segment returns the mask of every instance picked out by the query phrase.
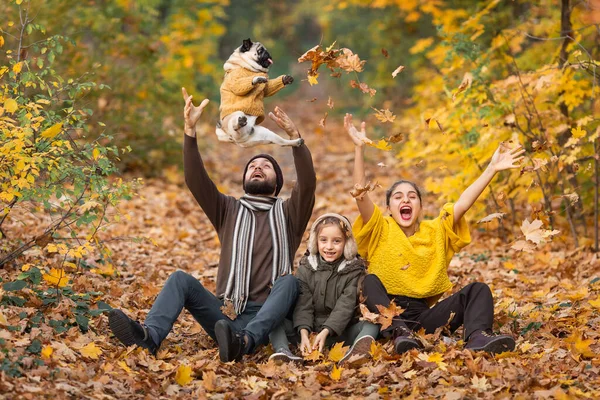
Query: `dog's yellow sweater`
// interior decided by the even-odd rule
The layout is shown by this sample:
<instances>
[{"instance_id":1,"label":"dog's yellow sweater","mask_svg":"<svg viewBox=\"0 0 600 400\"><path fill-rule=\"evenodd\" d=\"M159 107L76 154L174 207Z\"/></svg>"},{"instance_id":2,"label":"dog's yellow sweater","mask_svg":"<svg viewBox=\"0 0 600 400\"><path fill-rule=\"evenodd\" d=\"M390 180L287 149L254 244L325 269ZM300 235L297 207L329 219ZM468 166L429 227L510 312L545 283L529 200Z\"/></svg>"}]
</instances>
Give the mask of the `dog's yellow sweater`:
<instances>
[{"instance_id":1,"label":"dog's yellow sweater","mask_svg":"<svg viewBox=\"0 0 600 400\"><path fill-rule=\"evenodd\" d=\"M365 224L360 215L352 227L358 244L359 254L368 261L368 272L377 275L390 295L399 295L429 299L430 303L437 300L443 293L452 287L446 271L453 255L471 241L468 225L464 217L454 226L453 203L446 203L437 218L421 222L418 231L408 238L391 216L385 217L377 206L370 220Z\"/></svg>"},{"instance_id":2,"label":"dog's yellow sweater","mask_svg":"<svg viewBox=\"0 0 600 400\"><path fill-rule=\"evenodd\" d=\"M256 123L259 124L264 120L264 106L263 101L264 97L272 96L284 87L283 80L283 76L268 80L268 82L252 85L253 78L260 76L268 78L266 73L251 71L241 67L226 71L224 80L220 89L221 98L220 113L221 121L228 115L236 111L241 111L248 115L258 116Z\"/></svg>"}]
</instances>

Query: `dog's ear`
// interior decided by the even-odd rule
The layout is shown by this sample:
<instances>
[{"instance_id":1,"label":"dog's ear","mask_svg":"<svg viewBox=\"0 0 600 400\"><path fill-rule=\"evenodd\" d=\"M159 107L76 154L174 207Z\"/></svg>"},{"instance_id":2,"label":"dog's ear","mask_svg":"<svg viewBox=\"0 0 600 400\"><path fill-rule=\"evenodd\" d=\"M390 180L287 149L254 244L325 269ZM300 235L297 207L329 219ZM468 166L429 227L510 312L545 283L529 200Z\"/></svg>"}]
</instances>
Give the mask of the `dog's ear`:
<instances>
[{"instance_id":1,"label":"dog's ear","mask_svg":"<svg viewBox=\"0 0 600 400\"><path fill-rule=\"evenodd\" d=\"M250 50L253 44L249 37L248 39L243 40L243 43L240 49L240 52L246 52Z\"/></svg>"}]
</instances>

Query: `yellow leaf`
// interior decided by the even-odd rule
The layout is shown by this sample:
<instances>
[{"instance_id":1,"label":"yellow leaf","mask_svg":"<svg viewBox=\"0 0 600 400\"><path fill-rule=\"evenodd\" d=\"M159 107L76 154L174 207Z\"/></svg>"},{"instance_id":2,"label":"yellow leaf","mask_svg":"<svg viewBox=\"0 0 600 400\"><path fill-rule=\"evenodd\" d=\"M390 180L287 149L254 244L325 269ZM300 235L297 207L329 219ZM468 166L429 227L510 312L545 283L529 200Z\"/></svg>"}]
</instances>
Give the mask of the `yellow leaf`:
<instances>
[{"instance_id":1,"label":"yellow leaf","mask_svg":"<svg viewBox=\"0 0 600 400\"><path fill-rule=\"evenodd\" d=\"M585 136L587 132L585 130L578 126L577 128L572 128L571 131L573 137L576 138L581 138Z\"/></svg>"},{"instance_id":2,"label":"yellow leaf","mask_svg":"<svg viewBox=\"0 0 600 400\"><path fill-rule=\"evenodd\" d=\"M102 353L102 350L96 346L94 342L92 342L87 345L79 350L82 356L96 360L97 360Z\"/></svg>"},{"instance_id":3,"label":"yellow leaf","mask_svg":"<svg viewBox=\"0 0 600 400\"><path fill-rule=\"evenodd\" d=\"M126 363L125 361L118 361L118 365L129 374L132 374L132 371Z\"/></svg>"},{"instance_id":4,"label":"yellow leaf","mask_svg":"<svg viewBox=\"0 0 600 400\"><path fill-rule=\"evenodd\" d=\"M311 86L319 84L318 83L317 79L319 75L318 73L314 75L308 75L308 81Z\"/></svg>"},{"instance_id":5,"label":"yellow leaf","mask_svg":"<svg viewBox=\"0 0 600 400\"><path fill-rule=\"evenodd\" d=\"M341 379L341 375L344 368L340 367L339 369L335 364L331 373L330 376L332 380L338 381Z\"/></svg>"},{"instance_id":6,"label":"yellow leaf","mask_svg":"<svg viewBox=\"0 0 600 400\"><path fill-rule=\"evenodd\" d=\"M43 279L50 284L55 286L62 287L66 286L69 280L68 275L61 269L57 269L53 268L47 273L43 273Z\"/></svg>"},{"instance_id":7,"label":"yellow leaf","mask_svg":"<svg viewBox=\"0 0 600 400\"><path fill-rule=\"evenodd\" d=\"M597 309L600 309L600 297L595 300L589 300L588 303L593 307Z\"/></svg>"},{"instance_id":8,"label":"yellow leaf","mask_svg":"<svg viewBox=\"0 0 600 400\"><path fill-rule=\"evenodd\" d=\"M17 62L19 63L14 64L12 68L13 72L17 74L21 72L22 68L22 62Z\"/></svg>"},{"instance_id":9,"label":"yellow leaf","mask_svg":"<svg viewBox=\"0 0 600 400\"><path fill-rule=\"evenodd\" d=\"M49 359L51 356L53 352L53 350L52 346L48 345L44 347L41 352L42 358Z\"/></svg>"},{"instance_id":10,"label":"yellow leaf","mask_svg":"<svg viewBox=\"0 0 600 400\"><path fill-rule=\"evenodd\" d=\"M580 332L576 331L572 331L574 332L569 337L565 339L566 342L571 343L571 349L574 354L583 356L585 358L591 358L595 357L595 353L590 349L590 345L595 342L591 339L585 340Z\"/></svg>"},{"instance_id":11,"label":"yellow leaf","mask_svg":"<svg viewBox=\"0 0 600 400\"><path fill-rule=\"evenodd\" d=\"M310 354L304 356L304 360L309 361L315 361L315 362L322 358L323 355L322 354L318 349L314 349Z\"/></svg>"},{"instance_id":12,"label":"yellow leaf","mask_svg":"<svg viewBox=\"0 0 600 400\"><path fill-rule=\"evenodd\" d=\"M16 5L20 5L21 4L23 0L16 0L15 4L16 2Z\"/></svg>"},{"instance_id":13,"label":"yellow leaf","mask_svg":"<svg viewBox=\"0 0 600 400\"><path fill-rule=\"evenodd\" d=\"M97 160L100 155L100 152L98 148L94 148L93 152L92 153L94 160Z\"/></svg>"},{"instance_id":14,"label":"yellow leaf","mask_svg":"<svg viewBox=\"0 0 600 400\"><path fill-rule=\"evenodd\" d=\"M382 109L380 110L372 107L372 109L376 111L375 117L380 121L383 122L392 122L395 120L396 116L388 109Z\"/></svg>"},{"instance_id":15,"label":"yellow leaf","mask_svg":"<svg viewBox=\"0 0 600 400\"><path fill-rule=\"evenodd\" d=\"M331 349L328 355L328 359L333 362L336 363L340 361L344 356L348 350L350 346L343 346L343 342L337 342Z\"/></svg>"},{"instance_id":16,"label":"yellow leaf","mask_svg":"<svg viewBox=\"0 0 600 400\"><path fill-rule=\"evenodd\" d=\"M4 40L3 36L0 36L0 46L1 48L4 44Z\"/></svg>"},{"instance_id":17,"label":"yellow leaf","mask_svg":"<svg viewBox=\"0 0 600 400\"><path fill-rule=\"evenodd\" d=\"M192 371L191 367L188 366L184 364L183 364L178 367L175 378L176 382L181 386L184 386L190 383L193 379L191 375Z\"/></svg>"},{"instance_id":18,"label":"yellow leaf","mask_svg":"<svg viewBox=\"0 0 600 400\"><path fill-rule=\"evenodd\" d=\"M376 143L366 143L370 146L381 150L387 151L390 151L392 148L390 144L386 141L382 139L381 139Z\"/></svg>"},{"instance_id":19,"label":"yellow leaf","mask_svg":"<svg viewBox=\"0 0 600 400\"><path fill-rule=\"evenodd\" d=\"M4 101L4 107L5 111L11 113L15 112L18 108L18 106L17 102L13 99L9 98Z\"/></svg>"},{"instance_id":20,"label":"yellow leaf","mask_svg":"<svg viewBox=\"0 0 600 400\"><path fill-rule=\"evenodd\" d=\"M8 322L6 318L2 312L0 312L0 325L8 325Z\"/></svg>"},{"instance_id":21,"label":"yellow leaf","mask_svg":"<svg viewBox=\"0 0 600 400\"><path fill-rule=\"evenodd\" d=\"M52 139L56 136L61 132L63 123L62 122L53 125L42 132L41 137L45 138Z\"/></svg>"}]
</instances>

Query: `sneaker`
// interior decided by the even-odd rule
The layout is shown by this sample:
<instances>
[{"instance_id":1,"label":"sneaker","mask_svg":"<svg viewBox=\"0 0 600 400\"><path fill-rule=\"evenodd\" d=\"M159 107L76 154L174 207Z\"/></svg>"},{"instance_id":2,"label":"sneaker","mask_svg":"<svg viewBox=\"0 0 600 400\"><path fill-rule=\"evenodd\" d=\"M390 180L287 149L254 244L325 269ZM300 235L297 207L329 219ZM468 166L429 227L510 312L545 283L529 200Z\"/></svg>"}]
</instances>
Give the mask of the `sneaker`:
<instances>
[{"instance_id":1,"label":"sneaker","mask_svg":"<svg viewBox=\"0 0 600 400\"><path fill-rule=\"evenodd\" d=\"M299 362L303 361L303 357L295 356L288 348L280 348L268 358L273 361L279 365L284 363L295 362Z\"/></svg>"},{"instance_id":2,"label":"sneaker","mask_svg":"<svg viewBox=\"0 0 600 400\"><path fill-rule=\"evenodd\" d=\"M149 350L155 356L158 349L158 346L149 335L147 327L131 319L120 310L116 309L112 309L108 314L109 322L109 327L117 339L126 346L136 345Z\"/></svg>"},{"instance_id":3,"label":"sneaker","mask_svg":"<svg viewBox=\"0 0 600 400\"><path fill-rule=\"evenodd\" d=\"M469 338L465 347L473 351L484 351L495 354L514 350L515 346L515 341L510 335L495 335L488 330L484 331L479 330L472 333Z\"/></svg>"},{"instance_id":4,"label":"sneaker","mask_svg":"<svg viewBox=\"0 0 600 400\"><path fill-rule=\"evenodd\" d=\"M375 340L371 335L365 335L356 341L344 356L339 362L340 365L345 363L352 358L356 358L356 359L369 357L371 345Z\"/></svg>"},{"instance_id":5,"label":"sneaker","mask_svg":"<svg viewBox=\"0 0 600 400\"><path fill-rule=\"evenodd\" d=\"M241 360L244 353L244 348L245 346L243 333L234 331L229 321L222 319L215 324L215 334L219 349L219 357L222 362L239 361Z\"/></svg>"},{"instance_id":6,"label":"sneaker","mask_svg":"<svg viewBox=\"0 0 600 400\"><path fill-rule=\"evenodd\" d=\"M412 349L417 348L422 348L421 344L409 328L401 327L396 329L395 334L396 336L394 340L394 349L397 354L402 354Z\"/></svg>"}]
</instances>

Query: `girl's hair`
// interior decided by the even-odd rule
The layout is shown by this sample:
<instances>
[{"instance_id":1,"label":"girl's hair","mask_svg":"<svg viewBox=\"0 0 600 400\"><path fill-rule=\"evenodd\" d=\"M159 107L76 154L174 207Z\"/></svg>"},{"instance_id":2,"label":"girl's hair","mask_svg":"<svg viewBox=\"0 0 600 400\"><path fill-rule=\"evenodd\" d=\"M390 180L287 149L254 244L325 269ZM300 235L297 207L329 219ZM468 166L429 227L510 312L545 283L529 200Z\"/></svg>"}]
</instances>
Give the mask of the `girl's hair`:
<instances>
[{"instance_id":1,"label":"girl's hair","mask_svg":"<svg viewBox=\"0 0 600 400\"><path fill-rule=\"evenodd\" d=\"M311 227L308 244L308 248L309 254L318 254L318 236L322 228L328 225L333 225L339 227L345 238L344 253L344 258L347 260L352 260L357 254L357 244L352 232L352 226L347 218L339 214L331 213L327 213L318 217Z\"/></svg>"},{"instance_id":2,"label":"girl's hair","mask_svg":"<svg viewBox=\"0 0 600 400\"><path fill-rule=\"evenodd\" d=\"M386 191L386 206L389 206L391 196L395 188L399 185L404 183L408 184L412 186L416 192L419 199L419 201L422 205L422 196L421 192L419 188L414 182L406 180L399 180L395 182L394 182L390 188Z\"/></svg>"}]
</instances>

